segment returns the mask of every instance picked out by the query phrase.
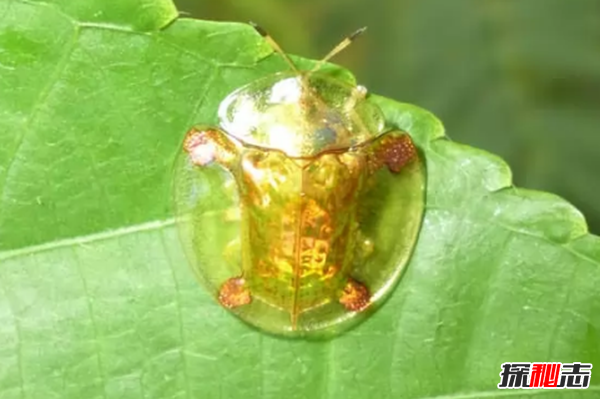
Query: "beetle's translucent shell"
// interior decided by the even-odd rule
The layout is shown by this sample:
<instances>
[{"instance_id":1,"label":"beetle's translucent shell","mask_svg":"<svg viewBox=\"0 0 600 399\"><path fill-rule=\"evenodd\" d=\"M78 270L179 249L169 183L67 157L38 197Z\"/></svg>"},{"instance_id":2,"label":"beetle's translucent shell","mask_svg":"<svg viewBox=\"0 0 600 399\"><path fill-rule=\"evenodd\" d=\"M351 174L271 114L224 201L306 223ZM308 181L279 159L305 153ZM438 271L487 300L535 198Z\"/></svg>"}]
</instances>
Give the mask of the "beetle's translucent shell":
<instances>
[{"instance_id":1,"label":"beetle's translucent shell","mask_svg":"<svg viewBox=\"0 0 600 399\"><path fill-rule=\"evenodd\" d=\"M315 73L302 75L293 72L281 73L258 80L232 93L222 102L219 112L222 128L229 134L245 143L265 148L278 149L290 157L310 157L326 151L343 150L356 146L378 136L384 127L384 119L379 109L370 103L362 100L365 92L324 75Z\"/></svg>"},{"instance_id":2,"label":"beetle's translucent shell","mask_svg":"<svg viewBox=\"0 0 600 399\"><path fill-rule=\"evenodd\" d=\"M336 331L350 324L380 301L394 286L409 258L417 238L423 211L424 179L423 166L408 134L400 131L385 131L384 118L378 107L366 100L364 91L326 75L315 73L281 73L258 80L233 92L220 104L220 127L197 127L188 132L176 164L175 195L181 237L195 272L221 303L248 323L270 332L290 335Z\"/></svg>"}]
</instances>

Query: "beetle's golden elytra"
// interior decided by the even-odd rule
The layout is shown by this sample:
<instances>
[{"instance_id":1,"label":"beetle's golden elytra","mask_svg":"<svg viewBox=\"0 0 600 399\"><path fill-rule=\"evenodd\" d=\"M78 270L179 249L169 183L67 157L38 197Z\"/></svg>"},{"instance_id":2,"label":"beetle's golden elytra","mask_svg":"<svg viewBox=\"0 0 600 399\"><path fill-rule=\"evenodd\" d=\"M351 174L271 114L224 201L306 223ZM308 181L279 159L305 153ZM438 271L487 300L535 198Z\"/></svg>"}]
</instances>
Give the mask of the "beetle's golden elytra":
<instances>
[{"instance_id":1,"label":"beetle's golden elytra","mask_svg":"<svg viewBox=\"0 0 600 399\"><path fill-rule=\"evenodd\" d=\"M347 46L361 30L344 40L310 71L299 71L292 61L265 32L256 28L288 64L291 70L259 79L234 91L221 102L219 109L220 127L196 126L187 133L176 165L175 194L180 234L194 270L200 279L215 295L220 303L250 324L273 333L299 335L336 331L349 325L385 296L393 288L410 256L418 234L422 217L424 176L422 164L410 136L404 132L387 128L382 111L368 100L366 90L337 79L321 71L322 64Z\"/></svg>"}]
</instances>

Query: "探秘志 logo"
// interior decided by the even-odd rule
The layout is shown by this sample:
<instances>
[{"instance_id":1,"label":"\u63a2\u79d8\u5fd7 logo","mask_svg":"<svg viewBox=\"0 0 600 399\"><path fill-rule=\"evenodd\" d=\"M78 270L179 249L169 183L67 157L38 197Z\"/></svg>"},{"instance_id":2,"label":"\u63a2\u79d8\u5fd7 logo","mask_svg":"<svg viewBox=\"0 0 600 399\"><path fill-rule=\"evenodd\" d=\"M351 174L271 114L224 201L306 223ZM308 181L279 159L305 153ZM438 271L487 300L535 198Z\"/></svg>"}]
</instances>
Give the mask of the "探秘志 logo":
<instances>
[{"instance_id":1,"label":"\u63a2\u79d8\u5fd7 logo","mask_svg":"<svg viewBox=\"0 0 600 399\"><path fill-rule=\"evenodd\" d=\"M513 362L508 362L501 365L499 389L585 389L589 387L591 375L592 364L576 362L572 363L553 363L549 362L541 363Z\"/></svg>"}]
</instances>

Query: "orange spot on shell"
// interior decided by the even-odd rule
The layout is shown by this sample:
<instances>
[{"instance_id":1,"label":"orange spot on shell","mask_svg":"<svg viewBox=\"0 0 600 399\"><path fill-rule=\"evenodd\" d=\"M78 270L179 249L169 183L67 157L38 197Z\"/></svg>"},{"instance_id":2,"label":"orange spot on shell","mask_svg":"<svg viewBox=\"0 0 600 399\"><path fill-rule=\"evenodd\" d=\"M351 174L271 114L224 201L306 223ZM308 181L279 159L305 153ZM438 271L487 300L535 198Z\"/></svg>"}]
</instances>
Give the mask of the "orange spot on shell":
<instances>
[{"instance_id":1,"label":"orange spot on shell","mask_svg":"<svg viewBox=\"0 0 600 399\"><path fill-rule=\"evenodd\" d=\"M244 279L240 277L235 277L227 280L220 288L218 299L223 306L227 308L232 308L251 303L251 298L250 291L246 288Z\"/></svg>"},{"instance_id":2,"label":"orange spot on shell","mask_svg":"<svg viewBox=\"0 0 600 399\"><path fill-rule=\"evenodd\" d=\"M348 283L347 283L339 300L340 303L347 309L351 311L362 311L369 305L370 301L370 293L365 285L353 279L349 279Z\"/></svg>"},{"instance_id":3,"label":"orange spot on shell","mask_svg":"<svg viewBox=\"0 0 600 399\"><path fill-rule=\"evenodd\" d=\"M184 150L189 154L191 159L194 164L202 166L211 162L215 159L216 153L216 148L207 131L200 131L193 129L187 134L183 144Z\"/></svg>"},{"instance_id":4,"label":"orange spot on shell","mask_svg":"<svg viewBox=\"0 0 600 399\"><path fill-rule=\"evenodd\" d=\"M411 161L416 158L417 154L416 148L409 136L405 134L399 137L391 138L383 143L382 153L384 161L392 172L397 173L407 164Z\"/></svg>"}]
</instances>

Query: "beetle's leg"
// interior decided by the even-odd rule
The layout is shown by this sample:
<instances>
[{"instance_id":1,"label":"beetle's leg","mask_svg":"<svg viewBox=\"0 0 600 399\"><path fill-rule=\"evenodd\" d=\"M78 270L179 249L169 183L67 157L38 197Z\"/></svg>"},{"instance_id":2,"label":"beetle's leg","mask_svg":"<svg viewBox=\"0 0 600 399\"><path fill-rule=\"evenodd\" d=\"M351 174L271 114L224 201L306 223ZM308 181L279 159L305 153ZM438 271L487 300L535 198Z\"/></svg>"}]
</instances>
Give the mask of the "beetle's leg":
<instances>
[{"instance_id":1,"label":"beetle's leg","mask_svg":"<svg viewBox=\"0 0 600 399\"><path fill-rule=\"evenodd\" d=\"M369 291L365 285L351 278L349 278L338 301L348 310L357 312L364 310L370 303L370 295Z\"/></svg>"},{"instance_id":2,"label":"beetle's leg","mask_svg":"<svg viewBox=\"0 0 600 399\"><path fill-rule=\"evenodd\" d=\"M388 167L391 172L396 173L400 172L402 168L418 158L418 154L410 136L406 133L398 130L389 132L380 137L377 141L373 143L368 155L368 163L370 172L373 173L384 165Z\"/></svg>"},{"instance_id":3,"label":"beetle's leg","mask_svg":"<svg viewBox=\"0 0 600 399\"><path fill-rule=\"evenodd\" d=\"M352 116L356 116L355 114L350 112L355 108L357 104L365 99L367 95L367 91L366 87L358 85L352 90L351 94L347 99L343 106L346 113Z\"/></svg>"},{"instance_id":4,"label":"beetle's leg","mask_svg":"<svg viewBox=\"0 0 600 399\"><path fill-rule=\"evenodd\" d=\"M367 91L366 87L358 85L354 87L351 93L347 98L342 106L343 113L349 116L353 124L359 129L364 131L368 130L364 123L362 118L354 111L358 104L365 100L367 95Z\"/></svg>"},{"instance_id":5,"label":"beetle's leg","mask_svg":"<svg viewBox=\"0 0 600 399\"><path fill-rule=\"evenodd\" d=\"M224 134L224 132L217 128L211 127L193 127L187 134L184 140L183 149L188 153L192 163L198 166L204 166L216 161L229 170L238 154L238 145Z\"/></svg>"},{"instance_id":6,"label":"beetle's leg","mask_svg":"<svg viewBox=\"0 0 600 399\"><path fill-rule=\"evenodd\" d=\"M219 291L218 300L225 308L234 308L243 305L249 304L252 300L249 289L245 285L245 280L241 276L228 279L225 283L223 283Z\"/></svg>"}]
</instances>

